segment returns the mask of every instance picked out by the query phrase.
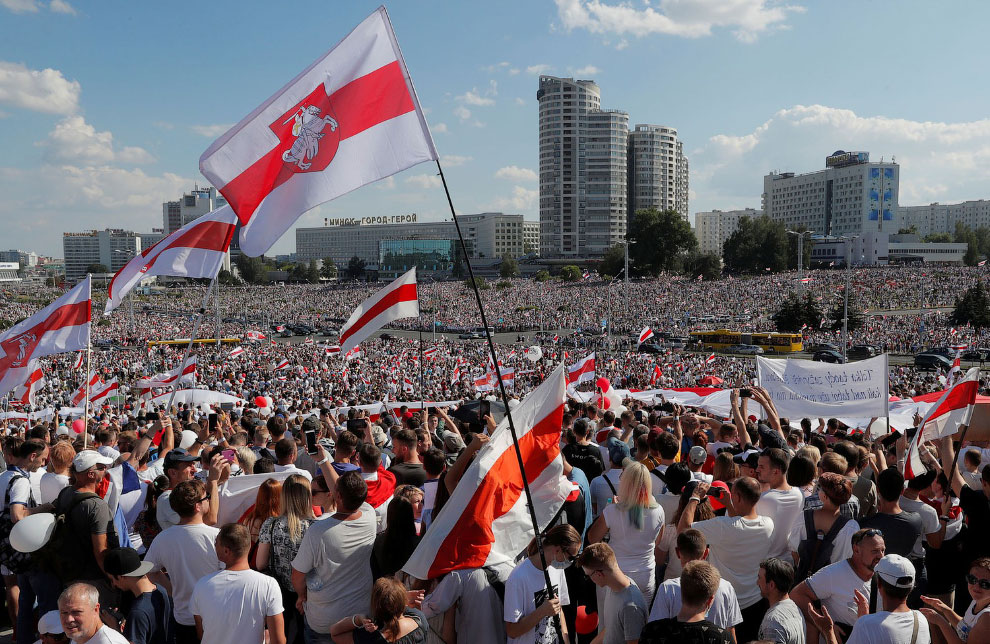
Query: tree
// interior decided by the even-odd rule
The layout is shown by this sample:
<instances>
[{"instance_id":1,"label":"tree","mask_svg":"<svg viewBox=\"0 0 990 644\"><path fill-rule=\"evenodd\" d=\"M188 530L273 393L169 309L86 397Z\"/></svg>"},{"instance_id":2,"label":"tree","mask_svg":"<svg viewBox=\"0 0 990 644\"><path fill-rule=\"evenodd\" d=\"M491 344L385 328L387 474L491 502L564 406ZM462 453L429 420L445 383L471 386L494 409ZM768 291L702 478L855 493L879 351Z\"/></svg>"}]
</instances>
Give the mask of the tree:
<instances>
[{"instance_id":1,"label":"tree","mask_svg":"<svg viewBox=\"0 0 990 644\"><path fill-rule=\"evenodd\" d=\"M347 270L347 274L350 279L359 279L364 275L366 263L365 261L357 256L352 256L348 263Z\"/></svg>"},{"instance_id":2,"label":"tree","mask_svg":"<svg viewBox=\"0 0 990 644\"><path fill-rule=\"evenodd\" d=\"M980 260L981 256L978 249L978 243L975 233L968 233L966 239L964 240L967 244L967 250L963 258L964 264L968 266L976 266Z\"/></svg>"},{"instance_id":3,"label":"tree","mask_svg":"<svg viewBox=\"0 0 990 644\"><path fill-rule=\"evenodd\" d=\"M548 271L544 270L539 270L534 276L534 280L538 282L545 282L550 280L550 275Z\"/></svg>"},{"instance_id":4,"label":"tree","mask_svg":"<svg viewBox=\"0 0 990 644\"><path fill-rule=\"evenodd\" d=\"M608 249L599 264L597 271L601 277L607 279L612 278L620 274L624 270L625 254L624 245L618 244Z\"/></svg>"},{"instance_id":5,"label":"tree","mask_svg":"<svg viewBox=\"0 0 990 644\"><path fill-rule=\"evenodd\" d=\"M97 274L101 274L110 272L108 268L104 265L100 263L94 263L87 266L85 270L86 273Z\"/></svg>"},{"instance_id":6,"label":"tree","mask_svg":"<svg viewBox=\"0 0 990 644\"><path fill-rule=\"evenodd\" d=\"M237 286L241 284L241 281L236 278L231 272L225 269L222 269L218 272L217 279L220 284L226 286Z\"/></svg>"},{"instance_id":7,"label":"tree","mask_svg":"<svg viewBox=\"0 0 990 644\"><path fill-rule=\"evenodd\" d=\"M490 288L485 279L483 278L475 277L472 282L471 278L466 279L464 283L467 289L473 289L474 286L476 286L478 290L486 290Z\"/></svg>"},{"instance_id":8,"label":"tree","mask_svg":"<svg viewBox=\"0 0 990 644\"><path fill-rule=\"evenodd\" d=\"M262 284L267 282L267 278L268 268L263 257L249 257L242 253L235 258L235 265L242 279L249 284Z\"/></svg>"},{"instance_id":9,"label":"tree","mask_svg":"<svg viewBox=\"0 0 990 644\"><path fill-rule=\"evenodd\" d=\"M561 268L560 275L562 281L571 282L576 282L581 280L582 276L582 271L577 265L566 265Z\"/></svg>"},{"instance_id":10,"label":"tree","mask_svg":"<svg viewBox=\"0 0 990 644\"><path fill-rule=\"evenodd\" d=\"M863 326L865 322L865 317L861 309L853 292L850 292L848 300L848 331L853 331ZM840 296L836 304L830 312L829 317L834 322L831 326L832 330L840 330L843 328L844 300L840 292Z\"/></svg>"},{"instance_id":11,"label":"tree","mask_svg":"<svg viewBox=\"0 0 990 644\"><path fill-rule=\"evenodd\" d=\"M676 210L670 209L661 212L652 208L637 211L634 216L629 234L630 241L634 242L629 251L631 272L638 274L655 275L663 271L672 270L679 266L684 254L697 248L697 239L689 224Z\"/></svg>"},{"instance_id":12,"label":"tree","mask_svg":"<svg viewBox=\"0 0 990 644\"><path fill-rule=\"evenodd\" d=\"M500 276L503 278L509 278L517 276L519 273L519 269L518 262L508 255L503 255L500 267Z\"/></svg>"},{"instance_id":13,"label":"tree","mask_svg":"<svg viewBox=\"0 0 990 644\"><path fill-rule=\"evenodd\" d=\"M338 277L338 270L332 258L327 257L323 259L323 263L320 272L320 276L325 279L334 280Z\"/></svg>"},{"instance_id":14,"label":"tree","mask_svg":"<svg viewBox=\"0 0 990 644\"><path fill-rule=\"evenodd\" d=\"M990 327L990 298L981 279L977 284L965 291L962 297L955 300L955 308L950 317L952 323L958 325L969 324L978 329Z\"/></svg>"},{"instance_id":15,"label":"tree","mask_svg":"<svg viewBox=\"0 0 990 644\"><path fill-rule=\"evenodd\" d=\"M910 227L904 228L900 228L897 232L897 234L911 234L918 235L917 225L911 225Z\"/></svg>"},{"instance_id":16,"label":"tree","mask_svg":"<svg viewBox=\"0 0 990 644\"><path fill-rule=\"evenodd\" d=\"M318 267L315 259L311 259L309 262L306 273L306 277L308 282L314 284L319 283L320 279L320 271Z\"/></svg>"},{"instance_id":17,"label":"tree","mask_svg":"<svg viewBox=\"0 0 990 644\"><path fill-rule=\"evenodd\" d=\"M947 233L931 233L925 237L924 236L923 242L930 243L951 243L953 240L952 236Z\"/></svg>"},{"instance_id":18,"label":"tree","mask_svg":"<svg viewBox=\"0 0 990 644\"><path fill-rule=\"evenodd\" d=\"M728 271L740 273L763 273L767 267L774 272L786 270L789 265L788 256L790 247L785 226L782 222L777 222L764 215L758 218L740 217L738 228L724 243L722 257Z\"/></svg>"},{"instance_id":19,"label":"tree","mask_svg":"<svg viewBox=\"0 0 990 644\"><path fill-rule=\"evenodd\" d=\"M778 331L795 333L800 331L806 326L815 329L819 328L822 317L822 313L817 303L812 297L810 292L806 292L803 300L795 292L791 291L772 318Z\"/></svg>"},{"instance_id":20,"label":"tree","mask_svg":"<svg viewBox=\"0 0 990 644\"><path fill-rule=\"evenodd\" d=\"M721 275L721 261L717 254L711 253L703 253L694 251L687 254L683 259L683 274L687 277L696 279L699 275L704 280L713 280L718 279Z\"/></svg>"}]
</instances>

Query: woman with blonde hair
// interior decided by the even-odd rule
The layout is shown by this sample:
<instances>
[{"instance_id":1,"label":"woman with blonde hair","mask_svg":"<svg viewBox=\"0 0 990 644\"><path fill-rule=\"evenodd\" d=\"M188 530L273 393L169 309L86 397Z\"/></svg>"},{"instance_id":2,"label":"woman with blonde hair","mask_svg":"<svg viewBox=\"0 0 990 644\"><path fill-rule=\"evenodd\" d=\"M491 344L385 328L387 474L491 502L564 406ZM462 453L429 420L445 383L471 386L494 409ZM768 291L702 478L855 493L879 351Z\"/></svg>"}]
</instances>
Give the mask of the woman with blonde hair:
<instances>
[{"instance_id":1,"label":"woman with blonde hair","mask_svg":"<svg viewBox=\"0 0 990 644\"><path fill-rule=\"evenodd\" d=\"M589 530L589 543L601 542L607 532L610 536L609 544L614 551L620 570L637 584L647 602L651 602L655 587L654 573L665 519L663 510L653 497L649 471L641 463L628 463L621 475L618 495L615 502L608 504Z\"/></svg>"},{"instance_id":2,"label":"woman with blonde hair","mask_svg":"<svg viewBox=\"0 0 990 644\"><path fill-rule=\"evenodd\" d=\"M295 607L297 597L291 582L291 563L297 554L304 535L314 520L310 482L302 475L295 474L286 478L281 486L280 499L281 512L279 516L266 519L260 528L256 554L253 562L257 570L269 572L278 582L281 590L285 612L285 630L287 643L302 642L303 636L302 621Z\"/></svg>"},{"instance_id":3,"label":"woman with blonde hair","mask_svg":"<svg viewBox=\"0 0 990 644\"><path fill-rule=\"evenodd\" d=\"M716 456L712 472L713 481L722 481L728 484L735 480L739 475L738 467L733 460L733 455L729 452L722 452Z\"/></svg>"},{"instance_id":4,"label":"woman with blonde hair","mask_svg":"<svg viewBox=\"0 0 990 644\"><path fill-rule=\"evenodd\" d=\"M46 473L42 475L40 483L41 498L40 503L45 504L53 502L63 488L69 486L69 468L76 454L74 448L67 441L59 441L52 445L49 452L49 459Z\"/></svg>"}]
</instances>

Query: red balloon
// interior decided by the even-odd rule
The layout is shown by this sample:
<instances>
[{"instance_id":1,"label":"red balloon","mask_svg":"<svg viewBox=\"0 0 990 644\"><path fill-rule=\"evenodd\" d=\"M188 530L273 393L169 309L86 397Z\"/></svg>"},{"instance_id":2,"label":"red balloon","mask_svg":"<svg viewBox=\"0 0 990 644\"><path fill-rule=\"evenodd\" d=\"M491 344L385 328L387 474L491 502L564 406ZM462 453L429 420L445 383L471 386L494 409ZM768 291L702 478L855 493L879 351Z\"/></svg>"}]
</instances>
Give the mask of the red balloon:
<instances>
[{"instance_id":1,"label":"red balloon","mask_svg":"<svg viewBox=\"0 0 990 644\"><path fill-rule=\"evenodd\" d=\"M82 433L85 429L85 422L82 418L72 421L72 428L76 434Z\"/></svg>"},{"instance_id":2,"label":"red balloon","mask_svg":"<svg viewBox=\"0 0 990 644\"><path fill-rule=\"evenodd\" d=\"M577 607L577 613L575 623L575 627L578 634L587 635L595 631L598 625L598 614L594 612L588 614L585 606L582 605Z\"/></svg>"},{"instance_id":3,"label":"red balloon","mask_svg":"<svg viewBox=\"0 0 990 644\"><path fill-rule=\"evenodd\" d=\"M610 387L610 383L608 379L604 377L599 377L596 381L596 387L603 391L608 391Z\"/></svg>"},{"instance_id":4,"label":"red balloon","mask_svg":"<svg viewBox=\"0 0 990 644\"><path fill-rule=\"evenodd\" d=\"M267 400L262 396L257 396L254 401L256 406L259 407L267 407Z\"/></svg>"}]
</instances>

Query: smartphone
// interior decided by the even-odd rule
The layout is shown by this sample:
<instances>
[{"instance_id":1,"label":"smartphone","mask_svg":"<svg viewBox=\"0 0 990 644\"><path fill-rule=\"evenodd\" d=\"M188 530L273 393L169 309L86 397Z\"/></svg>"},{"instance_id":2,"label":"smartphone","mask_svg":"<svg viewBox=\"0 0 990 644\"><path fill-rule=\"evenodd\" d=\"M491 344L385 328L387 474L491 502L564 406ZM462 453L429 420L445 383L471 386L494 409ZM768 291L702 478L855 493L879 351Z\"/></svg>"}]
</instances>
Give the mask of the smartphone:
<instances>
[{"instance_id":1,"label":"smartphone","mask_svg":"<svg viewBox=\"0 0 990 644\"><path fill-rule=\"evenodd\" d=\"M317 445L316 430L308 430L304 432L307 448L307 453L314 456L317 452Z\"/></svg>"},{"instance_id":2,"label":"smartphone","mask_svg":"<svg viewBox=\"0 0 990 644\"><path fill-rule=\"evenodd\" d=\"M226 449L221 452L224 459L231 463L233 463L235 459L235 451L232 449Z\"/></svg>"},{"instance_id":3,"label":"smartphone","mask_svg":"<svg viewBox=\"0 0 990 644\"><path fill-rule=\"evenodd\" d=\"M234 403L230 402L223 402L220 406L221 410L228 411L230 411L234 409Z\"/></svg>"},{"instance_id":4,"label":"smartphone","mask_svg":"<svg viewBox=\"0 0 990 644\"><path fill-rule=\"evenodd\" d=\"M707 490L706 495L709 497L716 497L716 498L721 496L722 488L720 487L712 487Z\"/></svg>"},{"instance_id":5,"label":"smartphone","mask_svg":"<svg viewBox=\"0 0 990 644\"><path fill-rule=\"evenodd\" d=\"M744 388L740 389L740 397L743 398L750 398L752 395L751 389L747 388Z\"/></svg>"},{"instance_id":6,"label":"smartphone","mask_svg":"<svg viewBox=\"0 0 990 644\"><path fill-rule=\"evenodd\" d=\"M216 430L218 426L218 413L210 413L208 417L208 426L210 433Z\"/></svg>"},{"instance_id":7,"label":"smartphone","mask_svg":"<svg viewBox=\"0 0 990 644\"><path fill-rule=\"evenodd\" d=\"M811 605L815 608L815 611L821 614L823 607L822 600L817 598L811 601Z\"/></svg>"},{"instance_id":8,"label":"smartphone","mask_svg":"<svg viewBox=\"0 0 990 644\"><path fill-rule=\"evenodd\" d=\"M148 412L146 415L146 419L149 421L156 421L160 420L160 418L158 412Z\"/></svg>"}]
</instances>

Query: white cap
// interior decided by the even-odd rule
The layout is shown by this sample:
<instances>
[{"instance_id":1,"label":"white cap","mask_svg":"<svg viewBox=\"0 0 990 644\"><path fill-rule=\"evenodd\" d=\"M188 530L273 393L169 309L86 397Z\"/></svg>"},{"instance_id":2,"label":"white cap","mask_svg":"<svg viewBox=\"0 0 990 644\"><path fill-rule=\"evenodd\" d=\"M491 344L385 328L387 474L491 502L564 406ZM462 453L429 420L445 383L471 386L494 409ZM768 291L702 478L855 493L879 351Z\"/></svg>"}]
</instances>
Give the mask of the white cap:
<instances>
[{"instance_id":1,"label":"white cap","mask_svg":"<svg viewBox=\"0 0 990 644\"><path fill-rule=\"evenodd\" d=\"M876 566L874 570L886 583L899 588L914 588L915 569L911 561L901 555L893 554L888 554L882 558Z\"/></svg>"},{"instance_id":2,"label":"white cap","mask_svg":"<svg viewBox=\"0 0 990 644\"><path fill-rule=\"evenodd\" d=\"M197 433L191 430L182 430L180 441L178 447L187 450L193 445L198 438Z\"/></svg>"},{"instance_id":3,"label":"white cap","mask_svg":"<svg viewBox=\"0 0 990 644\"><path fill-rule=\"evenodd\" d=\"M50 634L55 635L64 633L63 628L61 624L58 610L52 610L41 616L38 622L38 631L40 635Z\"/></svg>"},{"instance_id":4,"label":"white cap","mask_svg":"<svg viewBox=\"0 0 990 644\"><path fill-rule=\"evenodd\" d=\"M106 457L115 461L120 457L120 452L112 447L106 446L102 446L98 448L99 453Z\"/></svg>"},{"instance_id":5,"label":"white cap","mask_svg":"<svg viewBox=\"0 0 990 644\"><path fill-rule=\"evenodd\" d=\"M104 456L95 450L84 450L76 455L73 461L73 467L76 472L82 472L100 464L110 466L114 461Z\"/></svg>"}]
</instances>

